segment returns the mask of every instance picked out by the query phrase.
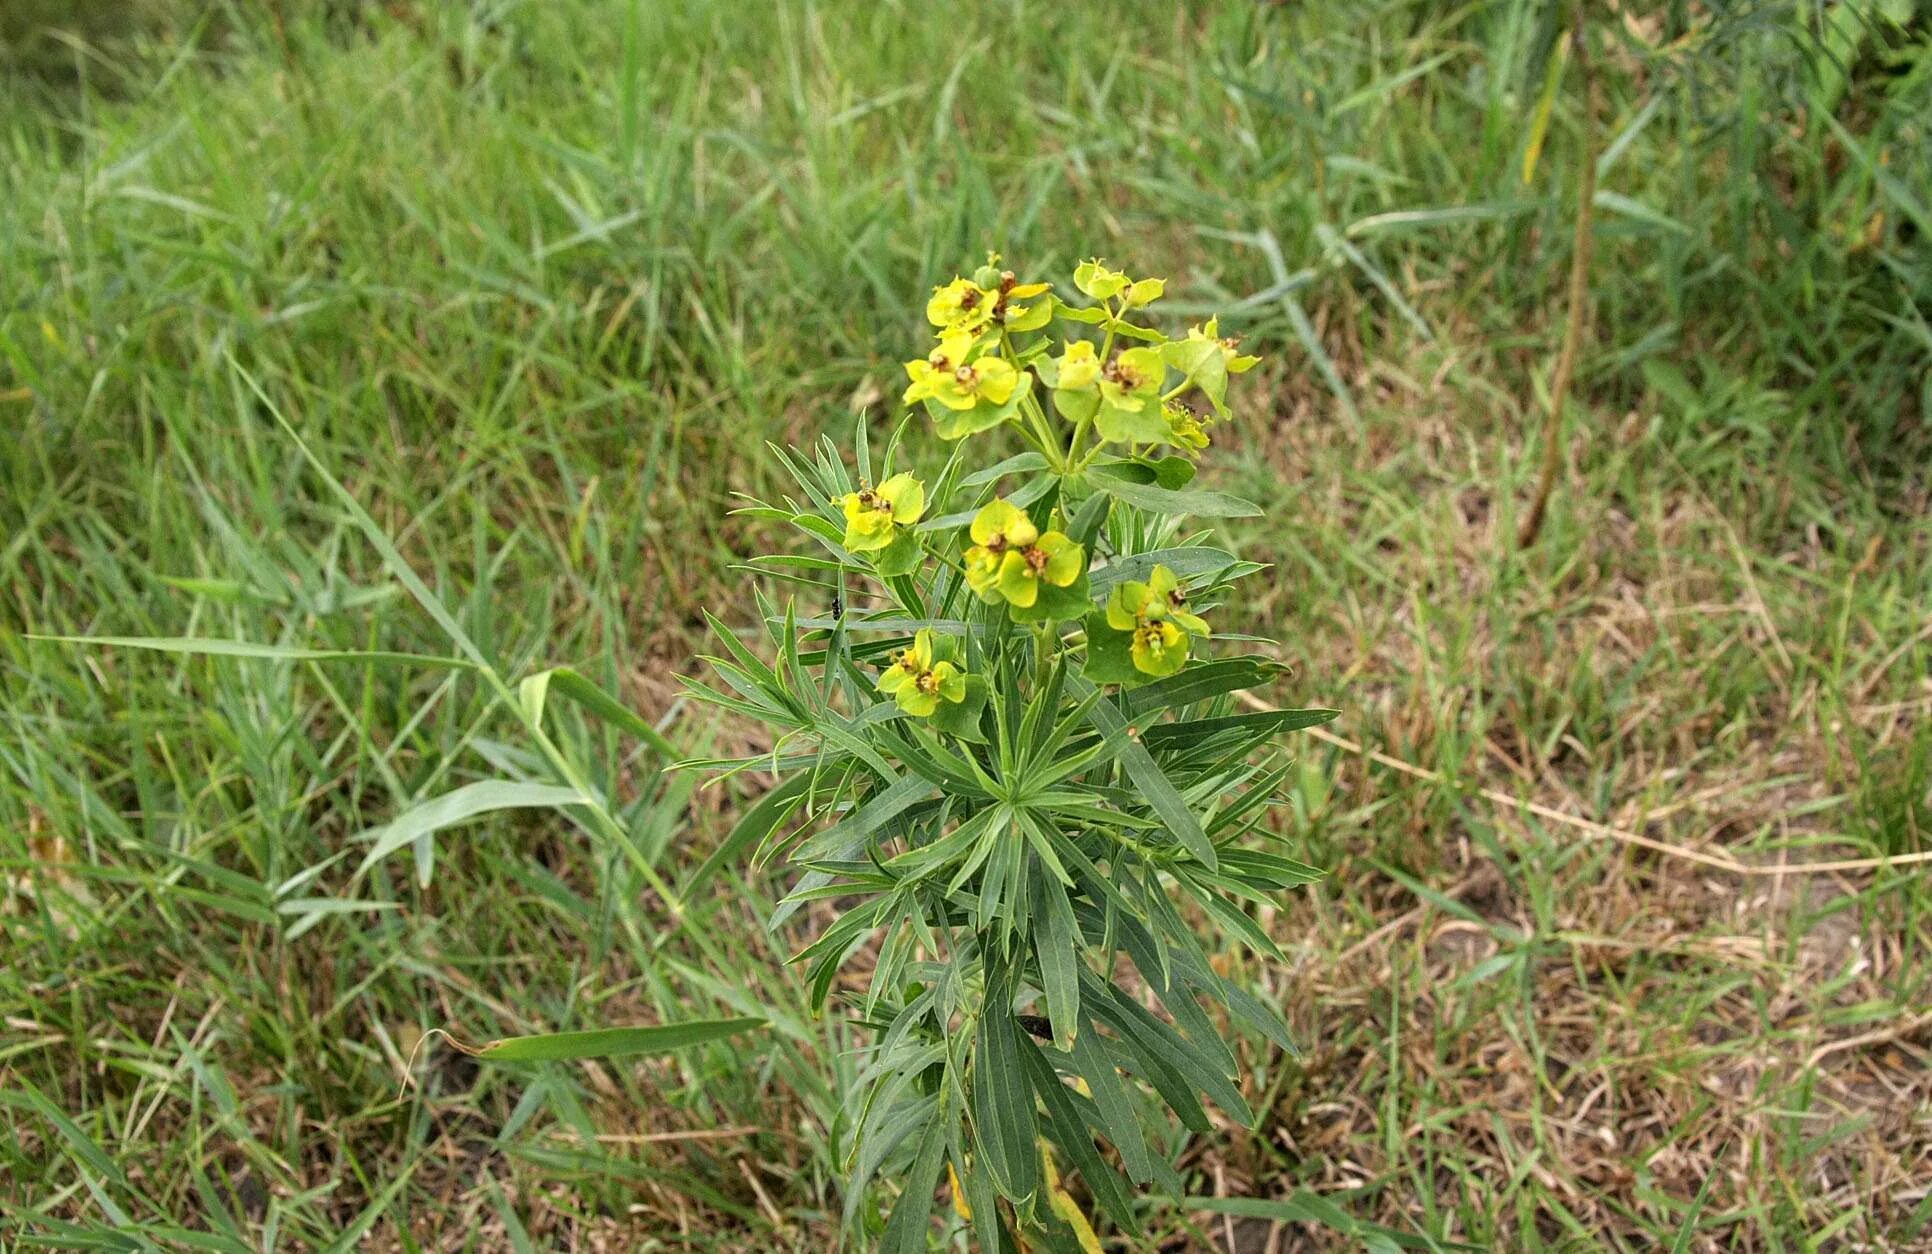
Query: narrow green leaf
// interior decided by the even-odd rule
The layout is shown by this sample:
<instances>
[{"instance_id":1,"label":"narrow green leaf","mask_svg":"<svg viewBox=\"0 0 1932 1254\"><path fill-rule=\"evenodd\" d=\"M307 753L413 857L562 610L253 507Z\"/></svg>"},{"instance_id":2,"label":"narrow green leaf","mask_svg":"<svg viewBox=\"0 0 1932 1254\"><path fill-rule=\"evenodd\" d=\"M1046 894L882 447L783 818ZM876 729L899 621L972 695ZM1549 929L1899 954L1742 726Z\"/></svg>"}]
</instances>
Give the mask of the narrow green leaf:
<instances>
[{"instance_id":1,"label":"narrow green leaf","mask_svg":"<svg viewBox=\"0 0 1932 1254\"><path fill-rule=\"evenodd\" d=\"M972 1076L972 1098L975 1116L975 1132L983 1165L992 1173L1002 1195L1023 1206L1040 1188L1040 1171L1033 1097L1020 1051L1035 1048L1022 1037L1003 996L996 1005L991 990L977 1029ZM989 980L989 989L1003 986L1004 981Z\"/></svg>"},{"instance_id":2,"label":"narrow green leaf","mask_svg":"<svg viewBox=\"0 0 1932 1254\"><path fill-rule=\"evenodd\" d=\"M22 1075L10 1082L10 1088L0 1089L0 1106L9 1106L34 1112L51 1124L65 1141L76 1158L101 1177L125 1189L129 1183L123 1171L110 1156L52 1101Z\"/></svg>"},{"instance_id":3,"label":"narrow green leaf","mask_svg":"<svg viewBox=\"0 0 1932 1254\"><path fill-rule=\"evenodd\" d=\"M1327 723L1339 716L1339 710L1311 708L1305 709L1267 711L1208 719L1201 719L1159 724L1147 729L1142 736L1143 743L1153 752L1190 745L1221 733L1232 731L1253 731L1269 734L1302 729Z\"/></svg>"},{"instance_id":4,"label":"narrow green leaf","mask_svg":"<svg viewBox=\"0 0 1932 1254\"><path fill-rule=\"evenodd\" d=\"M560 807L587 803L589 799L576 789L551 785L511 781L483 781L466 785L416 805L388 823L361 833L359 839L375 841L356 874L365 874L375 864L418 838L488 813L510 809Z\"/></svg>"},{"instance_id":5,"label":"narrow green leaf","mask_svg":"<svg viewBox=\"0 0 1932 1254\"><path fill-rule=\"evenodd\" d=\"M1190 667L1178 674L1124 694L1120 702L1128 717L1138 720L1167 709L1180 707L1229 692L1258 687L1286 673L1286 667L1263 658L1239 657L1221 659Z\"/></svg>"},{"instance_id":6,"label":"narrow green leaf","mask_svg":"<svg viewBox=\"0 0 1932 1254\"><path fill-rule=\"evenodd\" d=\"M928 1124L922 1136L918 1153L904 1181L902 1192L893 1207L884 1233L877 1248L880 1254L923 1254L929 1247L929 1227L940 1171L944 1163L947 1136L944 1119L934 1118Z\"/></svg>"},{"instance_id":7,"label":"narrow green leaf","mask_svg":"<svg viewBox=\"0 0 1932 1254\"><path fill-rule=\"evenodd\" d=\"M1124 769L1170 832L1195 858L1211 870L1219 864L1216 853L1198 818L1143 745L1130 734L1129 727L1111 702L1103 700L1090 706L1089 718L1118 757ZM1085 679L1078 679L1070 686L1076 697L1084 697L1092 688Z\"/></svg>"},{"instance_id":8,"label":"narrow green leaf","mask_svg":"<svg viewBox=\"0 0 1932 1254\"><path fill-rule=\"evenodd\" d=\"M1035 1050L1021 1056L1031 1076L1033 1087L1045 1109L1051 1137L1081 1176L1100 1207L1112 1220L1130 1235L1138 1236L1141 1232L1132 1204L1116 1172L1101 1159L1087 1130L1088 1120L1083 1117L1074 1095L1040 1052Z\"/></svg>"},{"instance_id":9,"label":"narrow green leaf","mask_svg":"<svg viewBox=\"0 0 1932 1254\"><path fill-rule=\"evenodd\" d=\"M91 646L129 648L185 655L221 656L263 660L292 661L335 661L371 664L403 664L452 669L473 669L473 663L465 659L398 652L319 649L264 644L248 641L193 637L59 636L29 636L29 640Z\"/></svg>"},{"instance_id":10,"label":"narrow green leaf","mask_svg":"<svg viewBox=\"0 0 1932 1254\"><path fill-rule=\"evenodd\" d=\"M1213 518L1235 518L1259 516L1263 512L1257 505L1237 497L1210 490L1190 488L1176 490L1137 480L1121 468L1133 463L1119 463L1112 465L1096 465L1087 471L1088 480L1098 489L1139 508L1155 513Z\"/></svg>"},{"instance_id":11,"label":"narrow green leaf","mask_svg":"<svg viewBox=\"0 0 1932 1254\"><path fill-rule=\"evenodd\" d=\"M1041 875L1034 878L1036 901L1033 913L1033 939L1055 1044L1063 1051L1071 1048L1078 1033L1080 1008L1078 972L1080 961L1078 930L1073 910L1062 885ZM1041 840L1041 853L1050 857L1051 845Z\"/></svg>"},{"instance_id":12,"label":"narrow green leaf","mask_svg":"<svg viewBox=\"0 0 1932 1254\"><path fill-rule=\"evenodd\" d=\"M570 667L557 667L526 677L519 686L519 697L533 723L541 723L548 693L553 691L577 703L593 714L622 728L649 744L664 757L675 760L679 755L674 745L651 723L601 687Z\"/></svg>"},{"instance_id":13,"label":"narrow green leaf","mask_svg":"<svg viewBox=\"0 0 1932 1254\"><path fill-rule=\"evenodd\" d=\"M1017 454L982 470L966 475L959 480L959 486L963 488L977 487L1009 474L1036 472L1048 468L1048 462L1041 453L1031 451Z\"/></svg>"},{"instance_id":14,"label":"narrow green leaf","mask_svg":"<svg viewBox=\"0 0 1932 1254\"><path fill-rule=\"evenodd\" d=\"M875 793L862 805L836 824L815 836L793 856L797 861L812 861L824 856L844 856L835 852L865 838L918 802L929 796L933 788L932 783L919 775L909 774L899 777L888 786Z\"/></svg>"},{"instance_id":15,"label":"narrow green leaf","mask_svg":"<svg viewBox=\"0 0 1932 1254\"><path fill-rule=\"evenodd\" d=\"M1238 560L1233 554L1221 549L1202 546L1189 546L1157 550L1127 557L1091 569L1090 578L1093 595L1100 597L1121 581L1146 581L1156 565L1165 565L1177 576L1185 580L1197 575L1213 574L1236 564Z\"/></svg>"},{"instance_id":16,"label":"narrow green leaf","mask_svg":"<svg viewBox=\"0 0 1932 1254\"><path fill-rule=\"evenodd\" d=\"M743 814L724 839L687 880L682 895L686 901L694 900L696 892L726 865L743 856L746 852L759 846L802 805L812 779L811 772L801 772L771 789Z\"/></svg>"},{"instance_id":17,"label":"narrow green leaf","mask_svg":"<svg viewBox=\"0 0 1932 1254\"><path fill-rule=\"evenodd\" d=\"M1138 1184L1146 1184L1153 1176L1152 1160L1142 1133L1139 1114L1134 1109L1126 1084L1094 1035L1084 1034L1074 1038L1070 1061L1074 1069L1086 1082L1098 1116L1098 1129L1116 1149L1130 1177Z\"/></svg>"},{"instance_id":18,"label":"narrow green leaf","mask_svg":"<svg viewBox=\"0 0 1932 1254\"><path fill-rule=\"evenodd\" d=\"M496 1062L540 1062L667 1053L763 1027L767 1020L754 1017L736 1017L641 1027L604 1029L523 1036L492 1041L476 1051L476 1057Z\"/></svg>"}]
</instances>

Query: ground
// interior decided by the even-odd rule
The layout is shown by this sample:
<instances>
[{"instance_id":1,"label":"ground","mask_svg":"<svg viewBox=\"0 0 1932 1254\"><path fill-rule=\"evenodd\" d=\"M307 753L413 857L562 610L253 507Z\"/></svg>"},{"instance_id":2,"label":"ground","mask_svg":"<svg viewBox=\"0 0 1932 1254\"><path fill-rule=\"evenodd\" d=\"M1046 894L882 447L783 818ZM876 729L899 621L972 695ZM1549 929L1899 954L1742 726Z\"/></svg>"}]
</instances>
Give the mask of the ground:
<instances>
[{"instance_id":1,"label":"ground","mask_svg":"<svg viewBox=\"0 0 1932 1254\"><path fill-rule=\"evenodd\" d=\"M1932 1246L1932 931L1922 863L1932 814L1932 509L1926 35L1878 26L1821 70L1808 5L1683 18L1596 11L1592 94L1566 65L1543 134L1539 4L1218 5L1145 12L1095 4L415 5L130 5L66 41L0 26L0 430L0 1057L0 1242L179 1245L184 1227L290 1247L826 1249L834 1234L856 1032L839 1013L814 1022L787 958L823 919L763 926L787 873L736 866L674 920L636 864L681 883L759 785L702 786L634 737L567 716L558 731L621 803L631 854L540 815L445 834L426 889L403 860L358 877L353 837L419 796L537 767L528 738L482 686L450 670L177 656L33 640L48 635L214 636L319 648L451 651L269 414L283 413L507 674L568 662L621 694L686 752L761 742L681 696L712 613L741 626L755 613L739 561L773 537L731 509L777 481L763 445L890 429L925 290L993 249L1045 277L1094 252L1169 280L1177 318L1216 310L1265 360L1210 456L1211 475L1270 509L1227 537L1274 567L1239 613L1294 669L1268 700L1340 708L1330 737L1303 736L1283 828L1329 879L1266 913L1288 967L1222 945L1225 963L1284 1007L1304 1053L1242 1043L1256 1124L1172 1144L1193 1193L1274 1199L1308 1189L1365 1218L1482 1248L1906 1249ZM724 1013L770 1018L765 1034L641 1065L483 1068L439 1041ZM1589 312L1548 523L1532 546L1515 543L1537 472L1586 143L1600 169ZM1165 1250L1350 1248L1330 1230L1223 1218L1151 1198L1147 1220Z\"/></svg>"}]
</instances>

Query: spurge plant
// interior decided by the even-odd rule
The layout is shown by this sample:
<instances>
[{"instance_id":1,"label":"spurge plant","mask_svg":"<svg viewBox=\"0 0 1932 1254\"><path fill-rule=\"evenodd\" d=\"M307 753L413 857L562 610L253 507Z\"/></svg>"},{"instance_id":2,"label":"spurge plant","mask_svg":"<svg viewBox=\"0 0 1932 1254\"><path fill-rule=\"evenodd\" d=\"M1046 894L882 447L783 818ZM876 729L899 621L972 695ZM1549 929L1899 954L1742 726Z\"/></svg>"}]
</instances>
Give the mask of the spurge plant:
<instances>
[{"instance_id":1,"label":"spurge plant","mask_svg":"<svg viewBox=\"0 0 1932 1254\"><path fill-rule=\"evenodd\" d=\"M778 777L728 838L728 852L786 857L801 872L772 925L814 906L831 917L800 954L818 1011L837 987L875 1034L846 1115L847 1231L882 1250L923 1250L942 1179L982 1250L1098 1249L1091 1209L1138 1232L1133 1185L1184 1192L1170 1159L1172 1121L1207 1132L1206 1098L1236 1120L1250 1119L1231 1038L1236 1021L1287 1051L1292 1045L1278 1013L1222 973L1201 937L1209 922L1264 957L1281 954L1246 909L1319 874L1283 852L1266 821L1288 768L1269 747L1276 734L1331 718L1327 710L1234 711L1233 694L1271 682L1283 668L1211 622L1231 583L1259 572L1186 521L1259 514L1248 502L1192 486L1196 461L1226 416L1229 379L1256 364L1208 321L1171 340L1146 316L1165 286L1086 262L1073 273L1074 300L1000 269L998 260L936 289L926 307L936 344L906 366L905 402L924 408L942 445L897 434L875 451L861 423L851 466L827 440L809 457L778 449L798 493L743 512L796 527L814 551L757 556L752 565L802 592L782 609L759 594L772 663L725 629L709 700L772 728L770 752L703 765ZM860 1214L869 1182L883 1175L899 1185L887 1218ZM800 618L798 599L828 610ZM1026 449L992 461L1016 437Z\"/></svg>"}]
</instances>

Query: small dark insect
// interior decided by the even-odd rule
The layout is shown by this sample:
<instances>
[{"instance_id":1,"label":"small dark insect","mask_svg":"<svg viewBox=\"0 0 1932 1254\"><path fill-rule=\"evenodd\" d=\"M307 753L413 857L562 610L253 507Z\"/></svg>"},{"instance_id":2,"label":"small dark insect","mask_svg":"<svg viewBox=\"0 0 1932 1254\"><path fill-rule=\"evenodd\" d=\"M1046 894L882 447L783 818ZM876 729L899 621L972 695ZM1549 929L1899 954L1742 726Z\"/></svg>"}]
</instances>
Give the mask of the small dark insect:
<instances>
[{"instance_id":1,"label":"small dark insect","mask_svg":"<svg viewBox=\"0 0 1932 1254\"><path fill-rule=\"evenodd\" d=\"M830 609L830 616L835 619L843 618L844 611L844 603L841 594L833 593Z\"/></svg>"}]
</instances>

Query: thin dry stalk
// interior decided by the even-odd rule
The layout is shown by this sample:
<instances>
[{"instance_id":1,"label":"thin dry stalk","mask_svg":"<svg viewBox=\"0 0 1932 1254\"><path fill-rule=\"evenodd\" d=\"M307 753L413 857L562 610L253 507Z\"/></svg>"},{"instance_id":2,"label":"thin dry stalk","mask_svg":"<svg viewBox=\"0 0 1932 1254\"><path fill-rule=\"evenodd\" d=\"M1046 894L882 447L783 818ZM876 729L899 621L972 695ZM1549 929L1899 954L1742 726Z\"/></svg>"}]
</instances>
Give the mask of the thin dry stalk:
<instances>
[{"instance_id":1,"label":"thin dry stalk","mask_svg":"<svg viewBox=\"0 0 1932 1254\"><path fill-rule=\"evenodd\" d=\"M1568 309L1564 335L1552 382L1550 401L1543 432L1543 459L1537 489L1518 536L1519 548L1532 546L1540 532L1562 459L1561 421L1569 393L1586 320L1589 269L1593 247L1593 225L1596 176L1594 79L1589 53L1583 0L1577 0L1571 40L1581 81L1583 104L1581 112L1578 195L1568 289Z\"/></svg>"}]
</instances>

